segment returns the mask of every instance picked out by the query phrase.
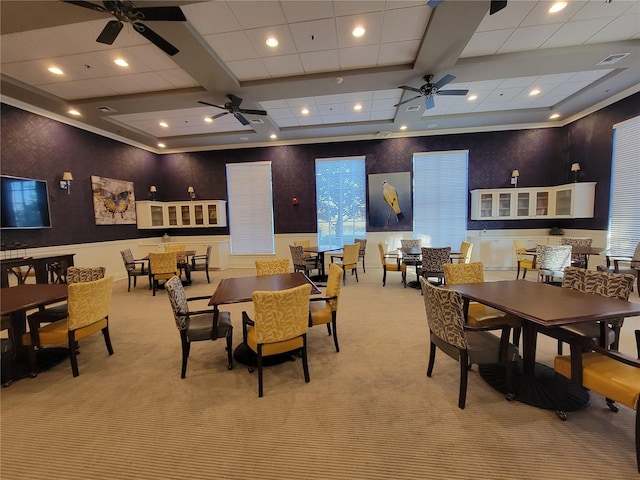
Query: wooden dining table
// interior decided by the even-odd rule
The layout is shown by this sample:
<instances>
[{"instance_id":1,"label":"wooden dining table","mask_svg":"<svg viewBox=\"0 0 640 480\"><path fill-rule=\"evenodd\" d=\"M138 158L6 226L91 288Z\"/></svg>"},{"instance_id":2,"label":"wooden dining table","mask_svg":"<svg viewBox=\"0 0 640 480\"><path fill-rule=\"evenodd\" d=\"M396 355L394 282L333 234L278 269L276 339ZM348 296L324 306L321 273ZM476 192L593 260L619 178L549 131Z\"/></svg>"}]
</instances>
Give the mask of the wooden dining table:
<instances>
[{"instance_id":1,"label":"wooden dining table","mask_svg":"<svg viewBox=\"0 0 640 480\"><path fill-rule=\"evenodd\" d=\"M310 253L318 255L319 269L319 277L314 277L314 281L322 283L326 283L327 279L325 267L325 254L328 252L339 252L344 248L341 246L312 246L308 247L304 247L304 253Z\"/></svg>"},{"instance_id":2,"label":"wooden dining table","mask_svg":"<svg viewBox=\"0 0 640 480\"><path fill-rule=\"evenodd\" d=\"M572 289L559 287L543 283L524 280L503 281L453 285L446 287L462 294L467 312L469 301L476 301L523 319L522 373L517 384L515 398L525 403L543 408L555 410L554 369L536 362L537 333L545 328L578 323L599 321L604 322L611 319L636 316L640 316L640 304L620 300L582 292ZM569 393L566 408L569 412L587 406L589 400L588 392L574 384ZM496 371L491 368L486 368L484 378L492 384L492 376Z\"/></svg>"}]
</instances>

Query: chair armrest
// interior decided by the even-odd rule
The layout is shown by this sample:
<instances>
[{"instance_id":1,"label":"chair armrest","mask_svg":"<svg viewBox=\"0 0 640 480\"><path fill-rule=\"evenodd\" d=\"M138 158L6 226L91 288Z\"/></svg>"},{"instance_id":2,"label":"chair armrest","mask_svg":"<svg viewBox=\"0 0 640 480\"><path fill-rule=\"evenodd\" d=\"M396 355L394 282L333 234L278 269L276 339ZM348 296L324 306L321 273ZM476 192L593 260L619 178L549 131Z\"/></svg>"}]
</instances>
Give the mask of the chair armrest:
<instances>
[{"instance_id":1,"label":"chair armrest","mask_svg":"<svg viewBox=\"0 0 640 480\"><path fill-rule=\"evenodd\" d=\"M333 300L339 298L336 296L332 296L330 297L310 297L310 301L324 301Z\"/></svg>"},{"instance_id":2,"label":"chair armrest","mask_svg":"<svg viewBox=\"0 0 640 480\"><path fill-rule=\"evenodd\" d=\"M249 317L246 311L243 311L242 314L242 318L243 326L247 325L251 326L255 326L255 322Z\"/></svg>"},{"instance_id":3,"label":"chair armrest","mask_svg":"<svg viewBox=\"0 0 640 480\"><path fill-rule=\"evenodd\" d=\"M186 299L188 301L186 302L192 301L209 299L212 297L209 295L205 295L207 296L202 296L190 297Z\"/></svg>"},{"instance_id":4,"label":"chair armrest","mask_svg":"<svg viewBox=\"0 0 640 480\"><path fill-rule=\"evenodd\" d=\"M591 349L603 355L628 365L633 366L640 368L640 360L618 351L606 349L597 345L592 345Z\"/></svg>"}]
</instances>

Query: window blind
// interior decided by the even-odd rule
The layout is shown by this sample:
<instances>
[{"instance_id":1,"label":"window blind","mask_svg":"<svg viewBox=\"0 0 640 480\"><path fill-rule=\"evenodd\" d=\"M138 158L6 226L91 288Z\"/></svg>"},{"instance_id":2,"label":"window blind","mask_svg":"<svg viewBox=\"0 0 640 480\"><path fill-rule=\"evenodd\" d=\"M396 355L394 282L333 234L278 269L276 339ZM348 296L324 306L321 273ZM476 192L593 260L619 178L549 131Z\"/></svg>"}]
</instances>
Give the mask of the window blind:
<instances>
[{"instance_id":1,"label":"window blind","mask_svg":"<svg viewBox=\"0 0 640 480\"><path fill-rule=\"evenodd\" d=\"M226 164L227 186L229 201L230 247L232 254L274 254L274 232L273 221L271 162L249 162L247 163Z\"/></svg>"},{"instance_id":2,"label":"window blind","mask_svg":"<svg viewBox=\"0 0 640 480\"><path fill-rule=\"evenodd\" d=\"M414 238L421 238L423 246L440 247L451 246L453 252L457 249L462 241L466 240L468 191L468 151L454 151L415 153L413 157L413 181L414 221L413 230Z\"/></svg>"}]
</instances>

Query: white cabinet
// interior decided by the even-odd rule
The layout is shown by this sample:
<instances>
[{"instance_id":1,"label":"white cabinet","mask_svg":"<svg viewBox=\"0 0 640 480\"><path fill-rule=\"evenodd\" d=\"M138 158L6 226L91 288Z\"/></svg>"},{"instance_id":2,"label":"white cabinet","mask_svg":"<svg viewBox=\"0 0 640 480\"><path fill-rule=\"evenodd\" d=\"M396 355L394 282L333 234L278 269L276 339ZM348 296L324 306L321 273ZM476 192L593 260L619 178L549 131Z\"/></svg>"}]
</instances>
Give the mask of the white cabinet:
<instances>
[{"instance_id":1,"label":"white cabinet","mask_svg":"<svg viewBox=\"0 0 640 480\"><path fill-rule=\"evenodd\" d=\"M549 187L508 188L498 189L480 189L471 191L471 220L499 220L553 218L592 218L594 214L595 182L585 182Z\"/></svg>"},{"instance_id":2,"label":"white cabinet","mask_svg":"<svg viewBox=\"0 0 640 480\"><path fill-rule=\"evenodd\" d=\"M200 201L174 202L140 201L136 202L137 224L139 229L151 229L215 227L222 227L227 225L226 214L226 201L220 200L202 200Z\"/></svg>"}]
</instances>

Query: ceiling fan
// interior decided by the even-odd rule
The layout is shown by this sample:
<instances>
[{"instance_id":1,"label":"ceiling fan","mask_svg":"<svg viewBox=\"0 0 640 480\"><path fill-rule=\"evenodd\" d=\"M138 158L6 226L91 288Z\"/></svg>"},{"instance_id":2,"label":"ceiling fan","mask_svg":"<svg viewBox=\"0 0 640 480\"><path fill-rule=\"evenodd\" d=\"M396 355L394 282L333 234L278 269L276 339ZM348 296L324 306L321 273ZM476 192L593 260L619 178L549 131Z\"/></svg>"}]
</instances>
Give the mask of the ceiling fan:
<instances>
[{"instance_id":1,"label":"ceiling fan","mask_svg":"<svg viewBox=\"0 0 640 480\"><path fill-rule=\"evenodd\" d=\"M227 97L230 100L224 104L224 106L217 105L202 101L198 101L198 103L218 108L227 111L210 117L215 119L228 114L232 114L244 125L249 125L250 122L242 115L244 114L259 115L267 115L267 111L262 110L244 109L239 107L243 99L232 94L228 94Z\"/></svg>"},{"instance_id":2,"label":"ceiling fan","mask_svg":"<svg viewBox=\"0 0 640 480\"><path fill-rule=\"evenodd\" d=\"M457 90L439 90L445 85L453 81L456 77L452 75L448 74L435 83L430 83L434 75L427 75L423 77L425 82L420 88L416 88L408 86L403 86L397 87L402 89L415 92L420 94L405 100L395 105L396 107L412 101L422 96L425 97L425 109L430 109L435 107L434 96L437 95L463 96L467 94L468 90L459 89Z\"/></svg>"},{"instance_id":3,"label":"ceiling fan","mask_svg":"<svg viewBox=\"0 0 640 480\"><path fill-rule=\"evenodd\" d=\"M166 53L171 56L179 52L177 48L147 26L141 21L187 21L180 7L175 6L137 7L131 0L106 0L100 5L80 0L62 0L63 2L78 6L113 15L117 20L109 21L96 40L97 42L112 45L125 23L131 23L133 29Z\"/></svg>"},{"instance_id":4,"label":"ceiling fan","mask_svg":"<svg viewBox=\"0 0 640 480\"><path fill-rule=\"evenodd\" d=\"M492 15L503 9L507 6L507 0L491 0L490 9L489 15ZM427 5L432 8L435 8L445 0L427 0Z\"/></svg>"}]
</instances>

